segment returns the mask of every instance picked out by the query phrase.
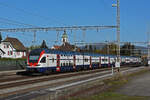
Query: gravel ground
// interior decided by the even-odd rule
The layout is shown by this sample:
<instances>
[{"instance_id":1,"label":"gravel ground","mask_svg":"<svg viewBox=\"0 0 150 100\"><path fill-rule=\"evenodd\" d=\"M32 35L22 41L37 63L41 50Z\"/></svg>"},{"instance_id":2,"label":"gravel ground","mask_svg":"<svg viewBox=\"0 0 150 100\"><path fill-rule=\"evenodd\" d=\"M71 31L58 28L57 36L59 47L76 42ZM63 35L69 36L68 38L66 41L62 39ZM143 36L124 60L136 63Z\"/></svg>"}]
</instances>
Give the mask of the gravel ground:
<instances>
[{"instance_id":1,"label":"gravel ground","mask_svg":"<svg viewBox=\"0 0 150 100\"><path fill-rule=\"evenodd\" d=\"M128 82L130 83L128 83L116 91L118 93L119 93L131 96L150 96L150 71L148 72L147 72L141 75L136 76L130 81Z\"/></svg>"}]
</instances>

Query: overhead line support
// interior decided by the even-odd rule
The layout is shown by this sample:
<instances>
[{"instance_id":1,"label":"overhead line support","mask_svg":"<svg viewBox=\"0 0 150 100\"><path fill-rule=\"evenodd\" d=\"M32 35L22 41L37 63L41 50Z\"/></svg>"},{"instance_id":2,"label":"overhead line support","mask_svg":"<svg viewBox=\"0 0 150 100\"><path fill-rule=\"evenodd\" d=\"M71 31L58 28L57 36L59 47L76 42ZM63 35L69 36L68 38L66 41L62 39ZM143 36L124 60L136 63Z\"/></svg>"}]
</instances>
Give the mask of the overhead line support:
<instances>
[{"instance_id":1,"label":"overhead line support","mask_svg":"<svg viewBox=\"0 0 150 100\"><path fill-rule=\"evenodd\" d=\"M37 31L35 32L40 31L57 31L72 30L93 30L97 29L101 30L102 29L117 28L117 26L71 26L69 27L42 27L28 28L18 28L4 29L0 29L0 32L32 32Z\"/></svg>"}]
</instances>

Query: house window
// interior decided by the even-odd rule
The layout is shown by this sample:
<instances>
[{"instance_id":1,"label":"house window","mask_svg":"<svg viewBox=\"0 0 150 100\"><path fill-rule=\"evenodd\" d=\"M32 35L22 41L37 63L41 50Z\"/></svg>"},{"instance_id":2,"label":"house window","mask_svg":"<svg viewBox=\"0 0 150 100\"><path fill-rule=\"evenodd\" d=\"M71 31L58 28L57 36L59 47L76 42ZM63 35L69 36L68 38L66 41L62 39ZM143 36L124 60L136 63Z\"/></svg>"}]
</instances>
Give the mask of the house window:
<instances>
[{"instance_id":1,"label":"house window","mask_svg":"<svg viewBox=\"0 0 150 100\"><path fill-rule=\"evenodd\" d=\"M24 56L24 52L22 52L23 58Z\"/></svg>"},{"instance_id":2,"label":"house window","mask_svg":"<svg viewBox=\"0 0 150 100\"><path fill-rule=\"evenodd\" d=\"M9 45L7 45L7 48L9 48Z\"/></svg>"},{"instance_id":3,"label":"house window","mask_svg":"<svg viewBox=\"0 0 150 100\"><path fill-rule=\"evenodd\" d=\"M14 52L10 51L10 54L13 55L13 53Z\"/></svg>"},{"instance_id":4,"label":"house window","mask_svg":"<svg viewBox=\"0 0 150 100\"><path fill-rule=\"evenodd\" d=\"M26 52L24 52L24 56L26 56Z\"/></svg>"},{"instance_id":5,"label":"house window","mask_svg":"<svg viewBox=\"0 0 150 100\"><path fill-rule=\"evenodd\" d=\"M20 55L20 52L17 52L17 55Z\"/></svg>"}]
</instances>

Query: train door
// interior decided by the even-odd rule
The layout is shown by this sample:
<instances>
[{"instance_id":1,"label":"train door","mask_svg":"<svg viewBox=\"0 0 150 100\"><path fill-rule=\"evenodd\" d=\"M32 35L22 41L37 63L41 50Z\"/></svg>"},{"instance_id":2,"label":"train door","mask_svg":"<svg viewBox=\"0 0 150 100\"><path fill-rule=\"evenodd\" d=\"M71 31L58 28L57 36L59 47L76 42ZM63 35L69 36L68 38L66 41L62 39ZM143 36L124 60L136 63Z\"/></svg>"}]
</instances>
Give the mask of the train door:
<instances>
[{"instance_id":1,"label":"train door","mask_svg":"<svg viewBox=\"0 0 150 100\"><path fill-rule=\"evenodd\" d=\"M57 64L56 71L59 72L61 71L60 66L60 56L61 55L57 54Z\"/></svg>"},{"instance_id":2,"label":"train door","mask_svg":"<svg viewBox=\"0 0 150 100\"><path fill-rule=\"evenodd\" d=\"M99 69L101 66L101 55L99 58Z\"/></svg>"},{"instance_id":3,"label":"train door","mask_svg":"<svg viewBox=\"0 0 150 100\"><path fill-rule=\"evenodd\" d=\"M108 67L109 67L109 57L105 56L104 61L105 59L105 66Z\"/></svg>"},{"instance_id":4,"label":"train door","mask_svg":"<svg viewBox=\"0 0 150 100\"><path fill-rule=\"evenodd\" d=\"M47 67L50 67L50 57L51 56L47 55L46 60Z\"/></svg>"},{"instance_id":5,"label":"train door","mask_svg":"<svg viewBox=\"0 0 150 100\"><path fill-rule=\"evenodd\" d=\"M101 66L104 67L105 65L104 66L105 62L104 57L103 55L101 58Z\"/></svg>"},{"instance_id":6,"label":"train door","mask_svg":"<svg viewBox=\"0 0 150 100\"><path fill-rule=\"evenodd\" d=\"M77 56L73 55L73 69L76 70L76 57Z\"/></svg>"},{"instance_id":7,"label":"train door","mask_svg":"<svg viewBox=\"0 0 150 100\"><path fill-rule=\"evenodd\" d=\"M111 59L112 58L108 57L108 67L111 67Z\"/></svg>"},{"instance_id":8,"label":"train door","mask_svg":"<svg viewBox=\"0 0 150 100\"><path fill-rule=\"evenodd\" d=\"M90 56L90 69L92 69L92 56Z\"/></svg>"}]
</instances>

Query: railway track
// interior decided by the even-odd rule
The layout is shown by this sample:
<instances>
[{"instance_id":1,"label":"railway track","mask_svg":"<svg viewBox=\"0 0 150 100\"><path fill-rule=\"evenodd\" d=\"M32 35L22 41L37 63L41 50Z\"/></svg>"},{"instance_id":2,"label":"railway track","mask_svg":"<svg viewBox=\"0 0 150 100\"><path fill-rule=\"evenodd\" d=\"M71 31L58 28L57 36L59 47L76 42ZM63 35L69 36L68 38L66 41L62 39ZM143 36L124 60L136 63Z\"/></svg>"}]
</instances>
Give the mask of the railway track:
<instances>
[{"instance_id":1,"label":"railway track","mask_svg":"<svg viewBox=\"0 0 150 100\"><path fill-rule=\"evenodd\" d=\"M33 76L35 77L29 76L19 76L21 75L17 76L19 75L14 75L13 77L1 78L0 81L3 83L0 83L0 86L4 84L9 84L22 82L26 81L25 82L35 81L33 82L38 82L42 79L43 80L44 78L45 81L57 78L63 78L71 76L81 75L93 73L97 72L102 71L110 70L110 68L105 68L103 69L90 70L86 71L75 72L69 73L64 73L52 74L48 76Z\"/></svg>"},{"instance_id":2,"label":"railway track","mask_svg":"<svg viewBox=\"0 0 150 100\"><path fill-rule=\"evenodd\" d=\"M74 75L79 74L84 74L91 73L99 71L109 70L112 68L104 68L100 69L92 70L83 71L75 72L61 73L55 73L57 74L53 73L48 76L36 75L30 75L32 76L28 75L16 75L16 70L15 73L12 74L11 72L10 75L8 73L0 74L0 78L1 76L0 81L0 82L4 82L16 80L14 81L18 80L27 79L34 79L35 78L36 80L36 77L41 78L52 76L58 76L63 75L61 76L68 74Z\"/></svg>"},{"instance_id":3,"label":"railway track","mask_svg":"<svg viewBox=\"0 0 150 100\"><path fill-rule=\"evenodd\" d=\"M93 73L101 71L111 70L111 68L103 68L101 69L90 70L84 71L74 72L66 73L62 73L52 74L48 76L38 76L40 75L36 76L31 76L25 75L21 76L23 75L18 75L14 74L13 76L11 73L11 77L9 76L6 77L6 76L2 78L0 78L0 82L3 82L1 83L0 84L0 86L4 84L8 84L17 83L25 81L27 82L28 81L34 81L35 83L40 81L40 79L43 79L44 77L45 81L52 79L59 78L64 78L70 76L81 75ZM127 66L126 68L128 68ZM38 81L37 80L38 78Z\"/></svg>"},{"instance_id":4,"label":"railway track","mask_svg":"<svg viewBox=\"0 0 150 100\"><path fill-rule=\"evenodd\" d=\"M5 97L12 95L19 94L17 93L22 93L36 90L44 88L53 87L57 87L59 85L68 84L66 83L74 82L82 80L84 80L94 77L100 76L106 74L111 73L110 67L108 70L108 68L106 69L101 69L100 71L100 69L81 72L67 73L56 74L48 76L32 77L27 78L25 79L21 78L17 80L11 80L5 81L1 81L0 86L0 98ZM121 70L126 70L130 68L130 67L126 68L121 68Z\"/></svg>"},{"instance_id":5,"label":"railway track","mask_svg":"<svg viewBox=\"0 0 150 100\"><path fill-rule=\"evenodd\" d=\"M21 71L26 71L24 70L14 70L10 71L0 71L0 79L9 78L10 77L11 78L17 76L16 73L16 72Z\"/></svg>"}]
</instances>

